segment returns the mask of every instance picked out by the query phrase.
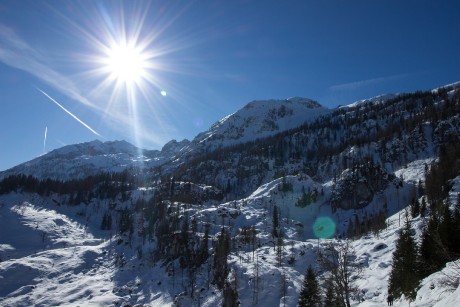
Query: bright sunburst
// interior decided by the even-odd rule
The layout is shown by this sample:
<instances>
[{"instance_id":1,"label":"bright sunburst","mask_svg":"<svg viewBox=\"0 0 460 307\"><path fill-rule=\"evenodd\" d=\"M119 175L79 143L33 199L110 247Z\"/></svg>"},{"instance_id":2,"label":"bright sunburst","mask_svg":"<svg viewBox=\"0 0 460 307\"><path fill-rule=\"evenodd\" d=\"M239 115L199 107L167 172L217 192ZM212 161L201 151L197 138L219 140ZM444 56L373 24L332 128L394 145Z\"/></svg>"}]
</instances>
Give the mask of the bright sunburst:
<instances>
[{"instance_id":1,"label":"bright sunburst","mask_svg":"<svg viewBox=\"0 0 460 307\"><path fill-rule=\"evenodd\" d=\"M92 2L90 10L93 14L88 27L70 18L64 19L73 26L77 36L82 36L87 43L88 50L83 54L74 54L82 62L84 70L79 76L82 83L89 89L87 94L91 99L91 105L103 114L103 120L109 120L109 124L125 133L131 133L130 138L141 149L144 141L157 143L158 136L152 132L152 123L156 123L155 128L171 130L169 122L165 120L164 112L169 112L171 107L167 103L177 99L179 90L168 83L172 74L196 73L183 68L181 63L190 63L181 56L179 61L175 60L174 54L192 45L192 40L182 33L177 34L170 30L174 22L188 7L176 12L175 7L140 1L134 4L129 1L124 2L111 1L107 2ZM87 12L86 7L82 11Z\"/></svg>"},{"instance_id":2,"label":"bright sunburst","mask_svg":"<svg viewBox=\"0 0 460 307\"><path fill-rule=\"evenodd\" d=\"M124 44L114 44L107 52L107 57L105 60L106 67L112 79L118 82L123 82L129 84L139 84L147 75L146 69L148 65L147 58L137 46Z\"/></svg>"}]
</instances>

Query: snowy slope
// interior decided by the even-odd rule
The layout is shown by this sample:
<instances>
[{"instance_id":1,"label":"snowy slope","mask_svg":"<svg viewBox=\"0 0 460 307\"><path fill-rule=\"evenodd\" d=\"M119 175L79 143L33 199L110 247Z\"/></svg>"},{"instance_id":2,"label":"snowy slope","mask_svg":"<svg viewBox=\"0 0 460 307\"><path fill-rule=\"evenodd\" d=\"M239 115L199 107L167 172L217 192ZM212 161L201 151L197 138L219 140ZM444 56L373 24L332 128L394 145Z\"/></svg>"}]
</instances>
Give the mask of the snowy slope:
<instances>
[{"instance_id":1,"label":"snowy slope","mask_svg":"<svg viewBox=\"0 0 460 307\"><path fill-rule=\"evenodd\" d=\"M101 250L108 244L102 240L96 238L89 232L84 225L70 218L70 210L64 214L23 201L23 197L19 195L12 195L2 199L2 204L0 208L0 219L2 234L0 253L2 260L0 264L0 306L48 306L78 302L82 303L88 300L101 305L110 302L104 297L112 295L107 287L113 270L109 264L104 264L103 259L107 257ZM92 291L97 291L97 298L93 298ZM31 198L35 202L39 198Z\"/></svg>"},{"instance_id":2,"label":"snowy slope","mask_svg":"<svg viewBox=\"0 0 460 307\"><path fill-rule=\"evenodd\" d=\"M393 99L400 95L399 93L391 93L387 94L383 94L373 97L356 101L352 103L338 107L341 108L352 108L364 103L378 103ZM447 88L457 88L460 86L460 82L455 82L450 84L449 84L436 88L431 91L436 94L439 90ZM449 92L453 94L454 91Z\"/></svg>"},{"instance_id":3,"label":"snowy slope","mask_svg":"<svg viewBox=\"0 0 460 307\"><path fill-rule=\"evenodd\" d=\"M66 207L56 205L51 198L41 198L37 196L12 194L0 196L0 229L4 235L0 242L0 306L52 305L119 306L141 304L147 306L172 306L176 303L186 306L219 306L223 303L220 291L206 281L207 264L198 270L192 300L187 274L181 276L180 267L176 267L176 277L171 277L170 268L160 263L154 263L146 256L140 258L136 250L143 240L135 238L129 245L126 236L114 236L108 231L98 230L100 218L108 203L92 203L87 206ZM293 199L300 195L302 187L311 189L322 187L306 175L288 177L285 181L278 179L262 186L247 198L214 206L192 206L187 210L192 218L202 216L213 224L211 235L216 235L221 227L219 223L224 215L227 220L225 224L236 232L243 227L255 225L258 235L257 247L253 251L250 245L243 245L227 257L230 269L229 279L237 278L241 306L296 306L306 268L310 265L320 271L316 262L317 250L335 239L315 239L312 230L314 224L309 221L321 216L335 217L348 213L339 211L336 215L322 208L322 203L329 193L325 185L325 196L318 198L317 202L305 208L296 208ZM396 212L387 219L388 227L376 235L367 235L353 242L357 260L364 266L362 276L355 281L361 290L361 302L354 296L352 306L368 307L385 305L388 279L391 268L392 256L399 233L401 212ZM441 272L435 273L423 280L416 299L411 305L415 307L440 306L454 306L460 292L446 282L446 278L458 273L458 264L451 263ZM281 226L284 234L283 265L279 267L271 235L272 213L275 203L282 211ZM417 174L422 167L423 163L413 163L405 170L405 174ZM421 218L413 219L413 228L418 238L424 222ZM288 193L282 192L279 187L285 183L292 183L294 191ZM403 299L395 300L394 306L407 306L408 302ZM458 193L460 179L456 178L452 194ZM145 256L152 247L147 244L143 246ZM412 176L407 176L408 182L413 180ZM139 191L136 197L147 191ZM306 224L299 225L299 219Z\"/></svg>"},{"instance_id":4,"label":"snowy slope","mask_svg":"<svg viewBox=\"0 0 460 307\"><path fill-rule=\"evenodd\" d=\"M350 108L355 107L361 104L366 103L377 103L392 99L398 96L398 94L383 94L371 98L360 100L354 102L346 105L344 106L340 106L340 108Z\"/></svg>"}]
</instances>

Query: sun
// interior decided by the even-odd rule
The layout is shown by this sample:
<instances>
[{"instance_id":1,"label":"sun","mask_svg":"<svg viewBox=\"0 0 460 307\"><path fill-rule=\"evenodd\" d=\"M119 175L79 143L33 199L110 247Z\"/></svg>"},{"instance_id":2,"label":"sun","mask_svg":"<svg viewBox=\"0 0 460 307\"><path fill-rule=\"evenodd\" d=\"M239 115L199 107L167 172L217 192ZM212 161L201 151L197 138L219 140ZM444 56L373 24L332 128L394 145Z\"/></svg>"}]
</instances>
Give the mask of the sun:
<instances>
[{"instance_id":1,"label":"sun","mask_svg":"<svg viewBox=\"0 0 460 307\"><path fill-rule=\"evenodd\" d=\"M141 49L133 44L113 44L106 52L106 57L104 61L105 67L109 74L111 79L118 83L133 84L140 84L147 76L148 61L147 56L143 53Z\"/></svg>"}]
</instances>

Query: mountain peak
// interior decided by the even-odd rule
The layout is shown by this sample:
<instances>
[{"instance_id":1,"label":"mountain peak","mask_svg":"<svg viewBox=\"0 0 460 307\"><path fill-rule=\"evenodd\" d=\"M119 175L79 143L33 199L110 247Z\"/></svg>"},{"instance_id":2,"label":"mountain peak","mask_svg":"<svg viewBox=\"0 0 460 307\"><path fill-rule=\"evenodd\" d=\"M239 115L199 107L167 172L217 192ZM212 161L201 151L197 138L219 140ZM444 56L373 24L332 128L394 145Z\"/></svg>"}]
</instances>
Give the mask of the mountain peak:
<instances>
[{"instance_id":1,"label":"mountain peak","mask_svg":"<svg viewBox=\"0 0 460 307\"><path fill-rule=\"evenodd\" d=\"M193 142L209 149L228 146L252 141L262 138L271 136L276 134L299 126L315 119L319 116L330 111L315 101L307 98L299 97L292 97L285 99L253 100L236 112L225 117L212 125L209 130L198 135Z\"/></svg>"},{"instance_id":2,"label":"mountain peak","mask_svg":"<svg viewBox=\"0 0 460 307\"><path fill-rule=\"evenodd\" d=\"M287 105L285 106L294 105L299 105L304 107L313 109L314 108L319 108L323 107L318 102L308 98L300 97L297 96L284 99L274 99L258 100L254 100L245 105L242 109L251 109L257 107L267 108L271 108L282 105Z\"/></svg>"},{"instance_id":3,"label":"mountain peak","mask_svg":"<svg viewBox=\"0 0 460 307\"><path fill-rule=\"evenodd\" d=\"M316 101L308 98L307 98L295 96L296 97L291 97L286 99L287 102L289 102L301 104L305 105L306 107L313 108L320 108L323 106Z\"/></svg>"},{"instance_id":4,"label":"mountain peak","mask_svg":"<svg viewBox=\"0 0 460 307\"><path fill-rule=\"evenodd\" d=\"M164 145L161 151L163 153L168 156L172 156L176 154L182 150L187 146L191 143L190 142L188 139L183 139L182 141L178 142L177 140L173 139Z\"/></svg>"}]
</instances>

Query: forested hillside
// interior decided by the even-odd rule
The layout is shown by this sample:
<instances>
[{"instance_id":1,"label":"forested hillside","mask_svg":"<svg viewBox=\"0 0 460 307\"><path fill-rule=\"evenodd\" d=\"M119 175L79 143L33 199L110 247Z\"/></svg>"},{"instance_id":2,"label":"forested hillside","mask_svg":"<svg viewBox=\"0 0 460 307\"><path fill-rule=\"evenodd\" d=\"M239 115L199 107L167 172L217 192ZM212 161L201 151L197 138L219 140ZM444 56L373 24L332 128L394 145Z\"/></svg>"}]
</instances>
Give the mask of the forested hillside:
<instances>
[{"instance_id":1,"label":"forested hillside","mask_svg":"<svg viewBox=\"0 0 460 307\"><path fill-rule=\"evenodd\" d=\"M460 233L460 87L456 84L429 91L387 96L329 110L310 101L303 110L306 119L299 126L259 135L245 131L238 142L211 136L219 131L216 125L193 141L172 142L160 152L148 152L123 144L114 152L99 144L100 151L91 153L81 143L77 150L90 159L110 159L110 167L104 170L103 163L85 163L86 177L76 173L78 164L68 167L73 173L60 176L64 168L46 169L63 156L58 152L34 160L33 169L43 167L38 176L28 170L26 164L0 174L0 230L4 235L0 245L0 305L23 305L35 300L45 306L59 303L39 287L56 288L65 294L65 287L78 282L78 275L93 287L99 283L102 293L88 288L65 303L129 306L139 304L189 306L297 306L368 306L383 304L390 293L398 303L408 299L415 306L441 304L457 288L460 275L455 269L460 253L457 243ZM53 269L56 253L74 260L75 271L65 270L61 273ZM285 112L273 115L274 127L289 115L286 109L292 108L296 121L300 116L292 101L285 100ZM229 117L220 123L227 129L234 128L247 113L241 111L237 117ZM29 247L20 246L18 232L28 236L33 244ZM254 101L249 109L269 108L271 103ZM442 269L450 282L439 289L442 279L437 275ZM80 154L75 154L64 163L81 163ZM34 278L17 277L29 269ZM92 283L97 274L104 277Z\"/></svg>"}]
</instances>

